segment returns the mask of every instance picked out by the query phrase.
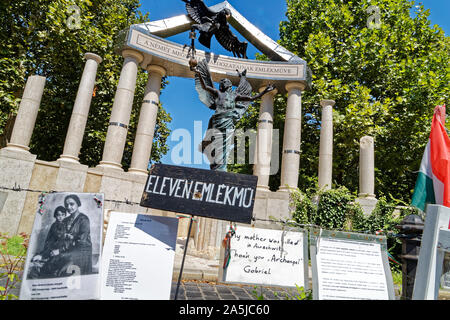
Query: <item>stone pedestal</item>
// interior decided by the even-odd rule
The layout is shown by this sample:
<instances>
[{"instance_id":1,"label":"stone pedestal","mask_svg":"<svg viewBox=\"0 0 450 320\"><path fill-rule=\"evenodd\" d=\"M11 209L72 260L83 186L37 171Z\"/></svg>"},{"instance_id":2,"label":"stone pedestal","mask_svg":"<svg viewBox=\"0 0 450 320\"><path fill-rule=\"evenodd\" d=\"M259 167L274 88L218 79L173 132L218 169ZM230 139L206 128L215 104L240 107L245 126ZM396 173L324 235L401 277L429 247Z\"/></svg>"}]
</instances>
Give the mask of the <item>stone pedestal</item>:
<instances>
[{"instance_id":1,"label":"stone pedestal","mask_svg":"<svg viewBox=\"0 0 450 320\"><path fill-rule=\"evenodd\" d=\"M1 179L0 177L1 186L9 188L15 188L28 189L30 185L30 182L36 159L36 155L26 152L4 148L0 150L0 165ZM5 190L6 195L3 193L4 202L2 210L0 212L0 232L4 232L12 235L17 233L27 193L26 191L13 191Z\"/></svg>"},{"instance_id":2,"label":"stone pedestal","mask_svg":"<svg viewBox=\"0 0 450 320\"><path fill-rule=\"evenodd\" d=\"M138 64L143 60L143 55L136 51L127 49L121 52L124 58L124 62L115 96L105 143L104 147L102 160L98 166L103 167L107 167L123 171L121 163L127 135L128 128L134 96L138 68Z\"/></svg>"},{"instance_id":3,"label":"stone pedestal","mask_svg":"<svg viewBox=\"0 0 450 320\"><path fill-rule=\"evenodd\" d=\"M29 152L29 145L35 124L40 104L44 89L46 78L41 76L33 75L28 78L26 84L13 129L10 141L7 145L7 149L25 152Z\"/></svg>"},{"instance_id":4,"label":"stone pedestal","mask_svg":"<svg viewBox=\"0 0 450 320\"><path fill-rule=\"evenodd\" d=\"M281 181L279 191L287 192L292 188L297 188L298 182L300 159L301 127L301 95L306 86L302 83L296 82L291 82L286 85L286 90L288 91L288 95L283 142L283 149L281 171Z\"/></svg>"},{"instance_id":5,"label":"stone pedestal","mask_svg":"<svg viewBox=\"0 0 450 320\"><path fill-rule=\"evenodd\" d=\"M332 181L332 172L333 136L333 110L332 108L336 102L332 100L321 100L320 104L322 107L322 113L321 122L320 137L319 160L318 183L319 189L323 189L326 190L331 189Z\"/></svg>"},{"instance_id":6,"label":"stone pedestal","mask_svg":"<svg viewBox=\"0 0 450 320\"><path fill-rule=\"evenodd\" d=\"M147 170L148 164L151 154L152 145L157 117L160 91L161 87L161 79L165 74L166 70L161 67L154 65L147 66L148 76L148 80L140 113L136 136L134 143L131 165L128 172L136 174L141 174L147 176L148 172Z\"/></svg>"},{"instance_id":7,"label":"stone pedestal","mask_svg":"<svg viewBox=\"0 0 450 320\"><path fill-rule=\"evenodd\" d=\"M261 101L257 133L256 159L253 172L254 175L258 176L257 189L269 191L269 182L272 153L273 116L274 97L278 90L274 90L262 96ZM266 88L263 87L258 90L261 92Z\"/></svg>"},{"instance_id":8,"label":"stone pedestal","mask_svg":"<svg viewBox=\"0 0 450 320\"><path fill-rule=\"evenodd\" d=\"M85 56L86 62L79 86L70 121L64 145L63 153L58 160L68 161L78 163L79 159L78 157L81 147L92 98L98 65L102 60L101 56L91 53L86 53Z\"/></svg>"}]
</instances>

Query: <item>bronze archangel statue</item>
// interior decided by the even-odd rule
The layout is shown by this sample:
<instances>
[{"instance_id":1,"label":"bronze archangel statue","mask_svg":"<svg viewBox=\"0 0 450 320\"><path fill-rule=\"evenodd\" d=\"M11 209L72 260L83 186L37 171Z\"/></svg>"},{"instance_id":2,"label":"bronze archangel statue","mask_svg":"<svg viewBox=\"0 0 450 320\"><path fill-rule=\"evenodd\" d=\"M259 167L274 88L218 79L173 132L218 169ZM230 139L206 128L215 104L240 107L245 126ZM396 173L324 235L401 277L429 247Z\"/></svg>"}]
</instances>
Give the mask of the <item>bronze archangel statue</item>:
<instances>
[{"instance_id":1,"label":"bronze archangel statue","mask_svg":"<svg viewBox=\"0 0 450 320\"><path fill-rule=\"evenodd\" d=\"M246 69L241 73L237 70L240 80L238 87L233 91L232 86L232 82L226 78L222 79L219 84L219 89L215 89L208 66L207 61L204 59L199 62L195 68L195 87L198 93L200 99L206 106L215 111L209 121L207 134L201 144L201 150L209 158L211 170L227 171L227 156L232 147L232 140L236 124L243 116L251 102L261 97L265 94L275 89L273 85L267 86L263 91L256 95L252 96L252 88L246 77Z\"/></svg>"},{"instance_id":2,"label":"bronze archangel statue","mask_svg":"<svg viewBox=\"0 0 450 320\"><path fill-rule=\"evenodd\" d=\"M228 25L227 19L231 16L231 11L227 8L215 13L204 4L203 0L183 0L186 4L186 9L189 17L197 23L192 25L191 31L198 30L200 33L199 42L206 47L210 49L211 39L213 34L222 47L233 53L234 57L237 57L247 59L246 52L248 43L239 41L237 37L232 33ZM190 48L194 51L196 49Z\"/></svg>"}]
</instances>

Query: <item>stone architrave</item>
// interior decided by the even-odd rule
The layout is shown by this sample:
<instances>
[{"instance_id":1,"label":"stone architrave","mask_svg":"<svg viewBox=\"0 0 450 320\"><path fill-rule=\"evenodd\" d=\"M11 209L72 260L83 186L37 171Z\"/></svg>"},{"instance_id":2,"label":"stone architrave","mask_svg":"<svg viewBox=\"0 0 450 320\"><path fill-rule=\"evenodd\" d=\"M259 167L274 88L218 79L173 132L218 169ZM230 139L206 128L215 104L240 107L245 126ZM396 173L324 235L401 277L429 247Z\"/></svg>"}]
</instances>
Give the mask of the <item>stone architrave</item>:
<instances>
[{"instance_id":1,"label":"stone architrave","mask_svg":"<svg viewBox=\"0 0 450 320\"><path fill-rule=\"evenodd\" d=\"M298 82L291 82L286 85L286 88L288 95L283 142L283 149L281 171L281 181L279 191L287 192L292 188L297 188L298 182L300 159L301 129L301 95L306 86L302 83Z\"/></svg>"},{"instance_id":2,"label":"stone architrave","mask_svg":"<svg viewBox=\"0 0 450 320\"><path fill-rule=\"evenodd\" d=\"M264 95L261 99L259 118L258 122L256 155L256 159L254 167L254 175L258 176L258 180L257 189L263 191L269 191L268 183L269 184L270 169L272 154L272 144L273 122L273 118L274 98L277 92L276 89ZM261 92L266 88L262 87L258 90Z\"/></svg>"},{"instance_id":3,"label":"stone architrave","mask_svg":"<svg viewBox=\"0 0 450 320\"><path fill-rule=\"evenodd\" d=\"M160 91L161 89L161 80L167 71L163 68L155 65L150 65L147 67L148 75L148 80L140 113L139 119L133 151L130 169L127 171L131 173L147 175L148 173L147 169L149 160L151 155L151 151L157 117Z\"/></svg>"},{"instance_id":4,"label":"stone architrave","mask_svg":"<svg viewBox=\"0 0 450 320\"><path fill-rule=\"evenodd\" d=\"M369 215L375 207L377 200L374 193L375 189L374 164L374 138L369 136L365 136L360 139L360 151L359 174L359 192L358 197L356 200L362 207L365 214Z\"/></svg>"},{"instance_id":5,"label":"stone architrave","mask_svg":"<svg viewBox=\"0 0 450 320\"><path fill-rule=\"evenodd\" d=\"M6 149L29 152L29 145L35 124L44 89L46 78L42 76L34 75L28 78L26 84L13 129L10 141L7 145Z\"/></svg>"},{"instance_id":6,"label":"stone architrave","mask_svg":"<svg viewBox=\"0 0 450 320\"><path fill-rule=\"evenodd\" d=\"M336 101L330 100L321 100L320 104L322 107L322 113L320 135L319 161L318 182L319 189L323 189L326 190L331 189L332 181L332 173L333 141L333 107Z\"/></svg>"},{"instance_id":7,"label":"stone architrave","mask_svg":"<svg viewBox=\"0 0 450 320\"><path fill-rule=\"evenodd\" d=\"M101 57L93 53L87 53L84 55L86 62L79 86L70 121L64 145L63 153L58 160L61 160L79 163L79 159L78 157L81 147L93 93L98 66L102 61Z\"/></svg>"},{"instance_id":8,"label":"stone architrave","mask_svg":"<svg viewBox=\"0 0 450 320\"><path fill-rule=\"evenodd\" d=\"M143 55L137 51L128 49L121 51L124 58L124 62L114 100L102 158L98 167L118 169L123 171L121 163L127 135L128 128L134 96L138 69L138 65L143 59Z\"/></svg>"}]
</instances>

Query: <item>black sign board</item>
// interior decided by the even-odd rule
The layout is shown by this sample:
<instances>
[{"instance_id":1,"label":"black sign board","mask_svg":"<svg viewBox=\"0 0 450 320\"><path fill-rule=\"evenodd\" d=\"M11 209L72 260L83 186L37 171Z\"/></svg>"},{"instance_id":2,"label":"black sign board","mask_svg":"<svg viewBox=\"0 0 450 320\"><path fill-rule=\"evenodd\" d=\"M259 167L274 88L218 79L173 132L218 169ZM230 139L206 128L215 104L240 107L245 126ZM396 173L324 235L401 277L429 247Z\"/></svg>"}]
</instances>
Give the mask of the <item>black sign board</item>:
<instances>
[{"instance_id":1,"label":"black sign board","mask_svg":"<svg viewBox=\"0 0 450 320\"><path fill-rule=\"evenodd\" d=\"M169 165L155 164L151 169L144 190L140 205L145 207L218 219L236 222L247 223L251 222L255 196L257 180L257 176L239 174Z\"/></svg>"}]
</instances>

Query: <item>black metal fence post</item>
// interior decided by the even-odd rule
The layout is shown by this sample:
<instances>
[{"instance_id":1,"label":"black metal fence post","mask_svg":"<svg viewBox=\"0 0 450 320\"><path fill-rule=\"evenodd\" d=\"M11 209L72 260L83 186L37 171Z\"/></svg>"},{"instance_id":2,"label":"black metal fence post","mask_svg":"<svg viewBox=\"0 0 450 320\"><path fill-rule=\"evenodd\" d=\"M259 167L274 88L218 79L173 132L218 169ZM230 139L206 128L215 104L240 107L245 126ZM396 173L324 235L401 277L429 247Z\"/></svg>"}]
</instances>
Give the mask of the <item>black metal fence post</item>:
<instances>
[{"instance_id":1,"label":"black metal fence post","mask_svg":"<svg viewBox=\"0 0 450 320\"><path fill-rule=\"evenodd\" d=\"M424 224L423 220L417 215L412 214L405 217L400 224L395 228L399 229L402 234L400 237L402 242L402 293L401 300L411 300L413 292L416 271L419 255Z\"/></svg>"}]
</instances>

